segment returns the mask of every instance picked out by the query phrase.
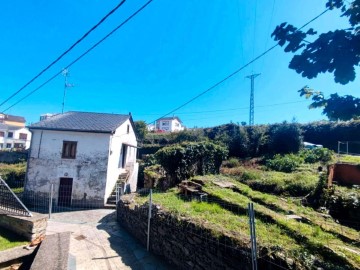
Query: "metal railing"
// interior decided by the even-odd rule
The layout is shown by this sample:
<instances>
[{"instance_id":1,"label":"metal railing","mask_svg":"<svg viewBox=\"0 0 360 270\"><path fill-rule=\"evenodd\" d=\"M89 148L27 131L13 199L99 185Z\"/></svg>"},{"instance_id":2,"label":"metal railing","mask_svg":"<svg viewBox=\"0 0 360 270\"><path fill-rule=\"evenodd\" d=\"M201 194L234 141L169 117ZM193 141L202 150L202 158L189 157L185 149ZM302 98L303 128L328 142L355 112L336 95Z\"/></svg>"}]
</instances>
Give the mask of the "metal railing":
<instances>
[{"instance_id":1,"label":"metal railing","mask_svg":"<svg viewBox=\"0 0 360 270\"><path fill-rule=\"evenodd\" d=\"M31 217L33 215L32 214L20 199L0 176L0 212L7 214L14 215L18 215Z\"/></svg>"}]
</instances>

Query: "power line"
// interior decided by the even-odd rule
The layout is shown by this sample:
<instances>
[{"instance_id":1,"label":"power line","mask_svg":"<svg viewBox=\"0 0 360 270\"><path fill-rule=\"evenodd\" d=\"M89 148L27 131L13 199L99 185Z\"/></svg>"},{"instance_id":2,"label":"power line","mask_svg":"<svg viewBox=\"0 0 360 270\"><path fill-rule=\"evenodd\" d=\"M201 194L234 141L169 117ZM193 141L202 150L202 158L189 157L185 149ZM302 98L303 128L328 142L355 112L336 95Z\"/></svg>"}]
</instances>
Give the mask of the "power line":
<instances>
[{"instance_id":1,"label":"power line","mask_svg":"<svg viewBox=\"0 0 360 270\"><path fill-rule=\"evenodd\" d=\"M0 107L6 103L8 101L18 94L35 80L39 77L62 58L67 54L76 46L82 41L92 32L100 25L110 16L120 7L124 4L126 0L122 0L119 4L108 13L96 24L92 27L79 39L73 44L65 51L53 61L45 68L34 77L18 90L11 95L5 100L0 104Z\"/></svg>"},{"instance_id":2,"label":"power line","mask_svg":"<svg viewBox=\"0 0 360 270\"><path fill-rule=\"evenodd\" d=\"M136 11L120 24L110 32L91 47L78 57L65 67L65 69L67 69L77 62L91 51L94 49L109 37L113 34L120 28L124 25L139 13L153 1L154 0L150 0L147 2ZM4 110L3 109L3 113L15 106L22 101L43 87L63 72L61 70L55 74L42 84L26 95L15 103L10 106Z\"/></svg>"},{"instance_id":3,"label":"power line","mask_svg":"<svg viewBox=\"0 0 360 270\"><path fill-rule=\"evenodd\" d=\"M203 113L222 112L232 111L241 110L247 110L251 107L237 107L239 108L221 109L215 110L197 111L189 112L177 113L177 115L184 115L199 114ZM272 107L277 106L281 106L289 104L301 103L308 102L308 100L303 100L299 101L293 101L280 103L268 104L256 106L254 106L255 108ZM157 114L135 114L138 116L150 116L163 115L159 113Z\"/></svg>"},{"instance_id":4,"label":"power line","mask_svg":"<svg viewBox=\"0 0 360 270\"><path fill-rule=\"evenodd\" d=\"M250 65L271 51L278 46L280 44L276 44L266 50L255 58L232 73L210 87L196 96L192 98L183 104L174 109L160 117L149 123L152 123L157 121L157 120L167 116L186 106L187 105L218 86L232 77L238 73L242 70ZM305 27L320 17L324 14L330 9L328 7L327 9L306 23L297 30L298 31Z\"/></svg>"}]
</instances>

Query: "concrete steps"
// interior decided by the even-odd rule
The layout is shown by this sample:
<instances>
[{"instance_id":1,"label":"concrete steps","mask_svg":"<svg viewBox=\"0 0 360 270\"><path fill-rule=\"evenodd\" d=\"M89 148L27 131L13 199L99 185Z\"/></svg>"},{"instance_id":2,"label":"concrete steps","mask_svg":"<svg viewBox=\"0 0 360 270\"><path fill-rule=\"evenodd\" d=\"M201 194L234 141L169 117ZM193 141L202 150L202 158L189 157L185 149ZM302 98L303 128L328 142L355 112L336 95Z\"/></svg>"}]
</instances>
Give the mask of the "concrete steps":
<instances>
[{"instance_id":1,"label":"concrete steps","mask_svg":"<svg viewBox=\"0 0 360 270\"><path fill-rule=\"evenodd\" d=\"M129 172L127 171L125 172L120 174L112 192L108 198L107 201L106 205L115 207L116 209L116 194L115 187L116 189L116 184L120 184L127 181L127 180L129 176Z\"/></svg>"}]
</instances>

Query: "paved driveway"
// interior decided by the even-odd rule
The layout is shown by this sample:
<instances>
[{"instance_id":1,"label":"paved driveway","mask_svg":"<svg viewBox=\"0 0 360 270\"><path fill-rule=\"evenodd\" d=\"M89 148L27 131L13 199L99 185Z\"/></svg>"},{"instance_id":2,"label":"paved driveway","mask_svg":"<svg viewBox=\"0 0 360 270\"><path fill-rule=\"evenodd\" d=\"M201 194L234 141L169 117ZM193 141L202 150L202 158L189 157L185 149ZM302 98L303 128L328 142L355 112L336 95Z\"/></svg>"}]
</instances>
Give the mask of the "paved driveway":
<instances>
[{"instance_id":1,"label":"paved driveway","mask_svg":"<svg viewBox=\"0 0 360 270\"><path fill-rule=\"evenodd\" d=\"M71 231L70 250L69 269L76 269L93 270L102 269L106 270L125 269L174 269L160 259L148 253L144 247L139 243L122 228L118 224L115 219L115 210L97 209L95 210L77 211L52 214L51 218L48 222L47 233L48 235L60 232Z\"/></svg>"}]
</instances>

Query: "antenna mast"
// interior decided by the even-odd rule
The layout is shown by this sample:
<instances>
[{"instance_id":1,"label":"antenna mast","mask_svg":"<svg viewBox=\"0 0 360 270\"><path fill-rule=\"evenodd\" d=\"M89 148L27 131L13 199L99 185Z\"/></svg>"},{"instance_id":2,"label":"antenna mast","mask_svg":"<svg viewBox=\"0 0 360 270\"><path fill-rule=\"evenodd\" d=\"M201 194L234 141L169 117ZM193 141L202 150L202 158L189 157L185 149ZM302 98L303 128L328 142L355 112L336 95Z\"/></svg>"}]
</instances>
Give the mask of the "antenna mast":
<instances>
[{"instance_id":1,"label":"antenna mast","mask_svg":"<svg viewBox=\"0 0 360 270\"><path fill-rule=\"evenodd\" d=\"M62 70L62 74L64 77L64 89L62 105L62 115L64 112L65 100L66 96L66 92L67 88L73 87L75 85L68 83L68 79L67 79L70 75L69 71L67 70L69 69L64 69Z\"/></svg>"}]
</instances>

